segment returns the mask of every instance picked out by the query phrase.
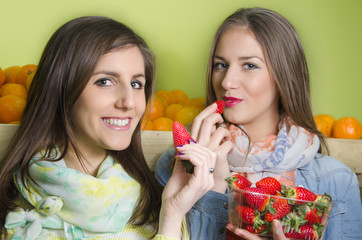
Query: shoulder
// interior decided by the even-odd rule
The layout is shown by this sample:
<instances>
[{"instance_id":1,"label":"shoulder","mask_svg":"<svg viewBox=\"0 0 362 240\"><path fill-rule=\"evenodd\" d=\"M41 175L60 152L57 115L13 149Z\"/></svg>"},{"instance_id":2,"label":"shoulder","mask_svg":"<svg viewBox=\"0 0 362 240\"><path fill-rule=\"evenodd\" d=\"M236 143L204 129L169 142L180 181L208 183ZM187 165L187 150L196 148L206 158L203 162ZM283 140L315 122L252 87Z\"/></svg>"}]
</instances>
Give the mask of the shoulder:
<instances>
[{"instance_id":1,"label":"shoulder","mask_svg":"<svg viewBox=\"0 0 362 240\"><path fill-rule=\"evenodd\" d=\"M163 153L158 160L155 169L155 176L161 185L165 186L172 174L173 164L173 158L175 153L175 149L174 148L170 148Z\"/></svg>"},{"instance_id":2,"label":"shoulder","mask_svg":"<svg viewBox=\"0 0 362 240\"><path fill-rule=\"evenodd\" d=\"M345 164L338 160L328 156L320 154L317 154L313 160L301 168L297 169L296 180L296 185L302 185L308 188L319 192L322 190L330 193L335 192L343 195L348 189L355 188L359 186L358 180L356 174L348 167Z\"/></svg>"}]
</instances>

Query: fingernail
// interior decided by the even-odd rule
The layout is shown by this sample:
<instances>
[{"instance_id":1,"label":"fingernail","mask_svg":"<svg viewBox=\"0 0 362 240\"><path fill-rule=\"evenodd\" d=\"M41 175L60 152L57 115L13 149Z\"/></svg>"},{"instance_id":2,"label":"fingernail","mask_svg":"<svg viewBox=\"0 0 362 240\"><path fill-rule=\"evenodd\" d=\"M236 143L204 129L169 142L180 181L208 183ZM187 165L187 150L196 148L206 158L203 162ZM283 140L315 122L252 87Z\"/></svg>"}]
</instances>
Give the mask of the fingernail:
<instances>
[{"instance_id":1,"label":"fingernail","mask_svg":"<svg viewBox=\"0 0 362 240\"><path fill-rule=\"evenodd\" d=\"M173 155L175 156L184 155L184 153L180 152L178 152Z\"/></svg>"},{"instance_id":2,"label":"fingernail","mask_svg":"<svg viewBox=\"0 0 362 240\"><path fill-rule=\"evenodd\" d=\"M190 142L188 143L190 143L197 144L195 143L197 142L192 139L187 140Z\"/></svg>"},{"instance_id":3,"label":"fingernail","mask_svg":"<svg viewBox=\"0 0 362 240\"><path fill-rule=\"evenodd\" d=\"M185 145L177 145L174 147L178 148L179 147L183 147Z\"/></svg>"}]
</instances>

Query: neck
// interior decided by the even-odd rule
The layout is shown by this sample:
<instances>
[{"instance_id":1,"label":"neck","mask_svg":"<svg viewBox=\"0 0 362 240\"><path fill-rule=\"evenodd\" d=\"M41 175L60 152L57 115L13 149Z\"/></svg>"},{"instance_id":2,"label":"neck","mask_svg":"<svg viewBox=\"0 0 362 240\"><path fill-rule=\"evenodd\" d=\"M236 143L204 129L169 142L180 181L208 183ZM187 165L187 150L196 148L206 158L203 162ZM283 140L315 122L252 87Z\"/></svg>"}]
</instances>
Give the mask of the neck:
<instances>
[{"instance_id":1,"label":"neck","mask_svg":"<svg viewBox=\"0 0 362 240\"><path fill-rule=\"evenodd\" d=\"M251 142L253 144L257 142L263 138L270 135L277 135L279 130L278 125L280 120L279 115L275 115L270 118L260 118L259 117L260 121L254 121L250 123L243 125L246 131L247 132ZM268 120L263 120L266 119Z\"/></svg>"},{"instance_id":2,"label":"neck","mask_svg":"<svg viewBox=\"0 0 362 240\"><path fill-rule=\"evenodd\" d=\"M107 155L107 153L105 149L98 149L100 150L94 149L85 151L81 149L79 149L79 150L81 154L80 159L78 157L75 152L75 150L71 147L70 147L67 152L64 158L65 163L68 168L71 168L83 173L95 176L97 175L99 167L105 159Z\"/></svg>"}]
</instances>

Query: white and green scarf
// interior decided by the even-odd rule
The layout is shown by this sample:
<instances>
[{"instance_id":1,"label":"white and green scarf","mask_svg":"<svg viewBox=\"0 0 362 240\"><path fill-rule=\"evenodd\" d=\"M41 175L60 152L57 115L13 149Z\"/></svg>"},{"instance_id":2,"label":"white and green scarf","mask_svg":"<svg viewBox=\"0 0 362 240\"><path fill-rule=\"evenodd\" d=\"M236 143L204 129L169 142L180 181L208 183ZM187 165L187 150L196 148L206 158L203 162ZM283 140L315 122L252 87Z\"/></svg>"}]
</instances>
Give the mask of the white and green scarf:
<instances>
[{"instance_id":1,"label":"white and green scarf","mask_svg":"<svg viewBox=\"0 0 362 240\"><path fill-rule=\"evenodd\" d=\"M67 239L79 239L98 236L105 234L120 232L126 224L132 215L135 207L139 198L140 186L138 182L128 175L121 165L115 162L111 156L107 156L101 165L99 169L96 177L94 177L66 167L64 160L56 161L35 161L44 158L44 153L38 153L33 159L29 169L29 173L35 182L31 181L28 176L25 176L25 186L22 182L20 173L15 173L15 181L20 192L24 199L35 208L31 210L18 209L7 214L5 228L15 230L14 239L24 239L28 240L37 239L47 239L47 229L63 229ZM54 154L59 154L59 149L54 149Z\"/></svg>"}]
</instances>

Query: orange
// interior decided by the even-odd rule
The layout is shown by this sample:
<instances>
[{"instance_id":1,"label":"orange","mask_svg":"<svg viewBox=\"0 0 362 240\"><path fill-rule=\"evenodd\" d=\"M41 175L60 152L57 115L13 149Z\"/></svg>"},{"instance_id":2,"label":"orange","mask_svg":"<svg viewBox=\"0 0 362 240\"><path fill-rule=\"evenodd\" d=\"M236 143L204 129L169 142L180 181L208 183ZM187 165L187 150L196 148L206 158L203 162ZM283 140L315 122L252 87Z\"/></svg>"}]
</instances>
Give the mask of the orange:
<instances>
[{"instance_id":1,"label":"orange","mask_svg":"<svg viewBox=\"0 0 362 240\"><path fill-rule=\"evenodd\" d=\"M161 117L154 120L153 121L153 130L162 131L172 131L173 124L173 120L165 117Z\"/></svg>"},{"instance_id":2,"label":"orange","mask_svg":"<svg viewBox=\"0 0 362 240\"><path fill-rule=\"evenodd\" d=\"M6 96L7 95L11 95L23 98L25 101L27 98L27 92L26 87L20 84L12 83L5 83L0 89L0 97Z\"/></svg>"},{"instance_id":3,"label":"orange","mask_svg":"<svg viewBox=\"0 0 362 240\"><path fill-rule=\"evenodd\" d=\"M190 107L185 107L181 110L176 113L175 117L175 121L177 121L183 125L185 126L189 123L192 124L194 119L201 111L202 110L196 107L192 107L192 106Z\"/></svg>"},{"instance_id":4,"label":"orange","mask_svg":"<svg viewBox=\"0 0 362 240\"><path fill-rule=\"evenodd\" d=\"M32 73L36 71L37 67L38 66L33 64L23 65L20 69L19 68L16 74L16 80L15 78L16 83L21 84L25 86L26 84L27 77Z\"/></svg>"},{"instance_id":5,"label":"orange","mask_svg":"<svg viewBox=\"0 0 362 240\"><path fill-rule=\"evenodd\" d=\"M323 114L319 114L313 117L317 128L318 130L319 131L327 137L332 137L332 131L335 120L331 115Z\"/></svg>"},{"instance_id":6,"label":"orange","mask_svg":"<svg viewBox=\"0 0 362 240\"><path fill-rule=\"evenodd\" d=\"M155 92L156 97L157 96L160 96L166 99L169 106L170 105L176 103L176 99L175 98L171 93L171 92L164 90L159 90Z\"/></svg>"},{"instance_id":7,"label":"orange","mask_svg":"<svg viewBox=\"0 0 362 240\"><path fill-rule=\"evenodd\" d=\"M2 84L4 84L6 79L4 71L0 68L0 88Z\"/></svg>"},{"instance_id":8,"label":"orange","mask_svg":"<svg viewBox=\"0 0 362 240\"><path fill-rule=\"evenodd\" d=\"M153 130L153 122L146 117L144 117L141 122L141 130Z\"/></svg>"},{"instance_id":9,"label":"orange","mask_svg":"<svg viewBox=\"0 0 362 240\"><path fill-rule=\"evenodd\" d=\"M160 95L157 95L158 98L162 101L164 109L166 109L168 106L169 105L167 99L164 97Z\"/></svg>"},{"instance_id":10,"label":"orange","mask_svg":"<svg viewBox=\"0 0 362 240\"><path fill-rule=\"evenodd\" d=\"M180 103L185 102L188 98L187 94L183 91L178 89L174 90L173 91L172 89L171 94L175 97L176 103Z\"/></svg>"},{"instance_id":11,"label":"orange","mask_svg":"<svg viewBox=\"0 0 362 240\"><path fill-rule=\"evenodd\" d=\"M30 73L26 80L26 84L25 85L28 92L30 87L30 86L33 80L35 73L36 72L32 72L31 75Z\"/></svg>"},{"instance_id":12,"label":"orange","mask_svg":"<svg viewBox=\"0 0 362 240\"><path fill-rule=\"evenodd\" d=\"M11 95L7 95L3 97L0 97L0 123L8 123L16 121L20 121L26 104L25 100L19 97Z\"/></svg>"},{"instance_id":13,"label":"orange","mask_svg":"<svg viewBox=\"0 0 362 240\"><path fill-rule=\"evenodd\" d=\"M148 104L146 110L146 114L148 114L149 112L149 116L148 116L151 121L159 117L162 117L164 114L164 106L162 101L158 96L154 96L153 101ZM150 108L150 112L149 111Z\"/></svg>"},{"instance_id":14,"label":"orange","mask_svg":"<svg viewBox=\"0 0 362 240\"><path fill-rule=\"evenodd\" d=\"M13 67L9 67L4 70L5 75L6 79L6 82L9 83L16 83L16 77L18 69L20 69L20 66L11 66Z\"/></svg>"},{"instance_id":15,"label":"orange","mask_svg":"<svg viewBox=\"0 0 362 240\"><path fill-rule=\"evenodd\" d=\"M194 98L186 100L183 104L186 106L189 106L196 107L202 110L205 108L206 100L206 98L204 97L200 97L198 98Z\"/></svg>"},{"instance_id":16,"label":"orange","mask_svg":"<svg viewBox=\"0 0 362 240\"><path fill-rule=\"evenodd\" d=\"M334 123L333 128L333 137L337 138L352 139L360 139L362 136L362 127L360 123L356 118L352 117L344 117L339 119Z\"/></svg>"},{"instance_id":17,"label":"orange","mask_svg":"<svg viewBox=\"0 0 362 240\"><path fill-rule=\"evenodd\" d=\"M172 104L168 106L165 111L165 117L170 118L170 119L175 120L175 116L177 112L184 108L184 106L180 104Z\"/></svg>"}]
</instances>

